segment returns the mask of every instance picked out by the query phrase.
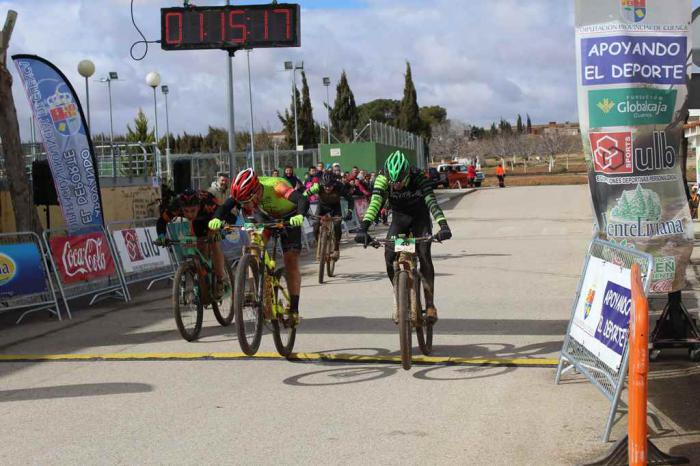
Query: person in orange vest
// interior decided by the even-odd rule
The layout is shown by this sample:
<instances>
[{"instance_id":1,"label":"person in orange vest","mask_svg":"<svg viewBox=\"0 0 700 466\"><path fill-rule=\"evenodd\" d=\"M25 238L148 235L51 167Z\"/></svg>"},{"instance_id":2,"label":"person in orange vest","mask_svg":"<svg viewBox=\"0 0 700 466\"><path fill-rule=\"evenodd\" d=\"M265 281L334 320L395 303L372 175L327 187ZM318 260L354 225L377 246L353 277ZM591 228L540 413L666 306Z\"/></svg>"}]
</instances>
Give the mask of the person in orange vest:
<instances>
[{"instance_id":1,"label":"person in orange vest","mask_svg":"<svg viewBox=\"0 0 700 466\"><path fill-rule=\"evenodd\" d=\"M500 189L505 187L505 170L501 163L499 162L497 167L496 168L496 173L498 180Z\"/></svg>"}]
</instances>

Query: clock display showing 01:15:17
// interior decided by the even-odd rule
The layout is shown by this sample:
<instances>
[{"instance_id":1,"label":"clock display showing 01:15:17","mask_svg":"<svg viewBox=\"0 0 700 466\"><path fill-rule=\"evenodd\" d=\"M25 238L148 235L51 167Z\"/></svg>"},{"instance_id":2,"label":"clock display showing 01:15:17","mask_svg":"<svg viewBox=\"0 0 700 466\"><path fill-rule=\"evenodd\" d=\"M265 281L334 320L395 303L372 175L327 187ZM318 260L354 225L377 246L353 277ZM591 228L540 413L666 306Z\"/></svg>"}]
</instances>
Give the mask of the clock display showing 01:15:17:
<instances>
[{"instance_id":1,"label":"clock display showing 01:15:17","mask_svg":"<svg viewBox=\"0 0 700 466\"><path fill-rule=\"evenodd\" d=\"M161 8L161 48L167 50L241 48L278 47L290 47L299 46L299 7L295 4L264 5L174 8Z\"/></svg>"}]
</instances>

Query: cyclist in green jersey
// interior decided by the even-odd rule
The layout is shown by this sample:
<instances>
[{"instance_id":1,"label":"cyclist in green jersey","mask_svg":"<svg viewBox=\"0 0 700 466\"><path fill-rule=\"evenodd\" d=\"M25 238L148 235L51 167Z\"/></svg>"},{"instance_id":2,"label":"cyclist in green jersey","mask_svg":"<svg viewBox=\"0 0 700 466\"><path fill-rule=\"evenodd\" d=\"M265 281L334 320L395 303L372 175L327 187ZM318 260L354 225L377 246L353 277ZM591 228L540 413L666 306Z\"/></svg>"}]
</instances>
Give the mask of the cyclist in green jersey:
<instances>
[{"instance_id":1,"label":"cyclist in green jersey","mask_svg":"<svg viewBox=\"0 0 700 466\"><path fill-rule=\"evenodd\" d=\"M299 265L299 254L302 248L301 229L305 217L308 213L309 202L301 191L294 189L288 181L282 178L270 177L258 177L252 169L247 169L240 172L231 184L231 196L216 210L215 219L208 225L212 229L220 229L227 213L237 206L245 217L253 217L258 222L270 222L280 219L288 222L290 226L286 228L281 239L287 282L290 294L290 310L298 324L298 311L301 281L301 275Z\"/></svg>"},{"instance_id":2,"label":"cyclist in green jersey","mask_svg":"<svg viewBox=\"0 0 700 466\"><path fill-rule=\"evenodd\" d=\"M369 205L363 219L361 231L356 235L355 241L366 245L373 241L367 231L377 217L384 203L388 199L388 207L393 215L387 238L402 234L412 234L415 238L432 235L431 215L440 226L440 230L434 237L439 241L450 239L452 235L444 214L438 204L433 191L432 184L425 176L423 172L415 167L411 167L407 158L402 152L396 151L390 155L385 164L384 175L379 175L375 181ZM434 291L434 270L431 254L431 242L417 244L417 252L419 259L420 271L430 288ZM391 246L386 246L385 251L385 259L388 276L392 283L394 274L393 265L396 254ZM437 310L434 304L433 293L426 292L426 314L433 322L437 321Z\"/></svg>"}]
</instances>

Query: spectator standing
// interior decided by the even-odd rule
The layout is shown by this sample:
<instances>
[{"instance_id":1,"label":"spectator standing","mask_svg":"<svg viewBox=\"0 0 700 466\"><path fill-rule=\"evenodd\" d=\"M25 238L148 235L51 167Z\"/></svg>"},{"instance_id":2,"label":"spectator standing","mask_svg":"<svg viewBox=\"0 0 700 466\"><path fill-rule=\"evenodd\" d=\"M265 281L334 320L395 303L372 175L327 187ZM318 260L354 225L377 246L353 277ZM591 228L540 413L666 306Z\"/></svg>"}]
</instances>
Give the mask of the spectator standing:
<instances>
[{"instance_id":1,"label":"spectator standing","mask_svg":"<svg viewBox=\"0 0 700 466\"><path fill-rule=\"evenodd\" d=\"M470 187L474 187L474 183L476 178L476 166L473 164L468 165L467 176L468 186Z\"/></svg>"},{"instance_id":2,"label":"spectator standing","mask_svg":"<svg viewBox=\"0 0 700 466\"><path fill-rule=\"evenodd\" d=\"M310 166L304 183L305 191L309 190L314 184L319 183L320 178L318 173L316 167ZM310 195L308 198L310 202L318 202L318 196L314 195Z\"/></svg>"},{"instance_id":3,"label":"spectator standing","mask_svg":"<svg viewBox=\"0 0 700 466\"><path fill-rule=\"evenodd\" d=\"M299 178L294 174L294 170L291 165L287 165L284 170L284 178L291 184L294 189L303 189L303 184Z\"/></svg>"},{"instance_id":4,"label":"spectator standing","mask_svg":"<svg viewBox=\"0 0 700 466\"><path fill-rule=\"evenodd\" d=\"M691 195L689 200L691 215L692 220L698 218L698 207L700 203L700 197L698 194L698 186L696 185L691 188Z\"/></svg>"},{"instance_id":5,"label":"spectator standing","mask_svg":"<svg viewBox=\"0 0 700 466\"><path fill-rule=\"evenodd\" d=\"M317 174L319 177L322 176L322 175L325 170L324 171L324 166L322 162L319 162L316 166Z\"/></svg>"},{"instance_id":6,"label":"spectator standing","mask_svg":"<svg viewBox=\"0 0 700 466\"><path fill-rule=\"evenodd\" d=\"M274 171L273 169L271 176L274 177L280 177L280 173L279 170L275 169Z\"/></svg>"},{"instance_id":7,"label":"spectator standing","mask_svg":"<svg viewBox=\"0 0 700 466\"><path fill-rule=\"evenodd\" d=\"M213 181L207 191L216 197L217 201L221 204L226 200L229 194L228 191L229 182L227 173L221 172L217 174L217 178Z\"/></svg>"},{"instance_id":8,"label":"spectator standing","mask_svg":"<svg viewBox=\"0 0 700 466\"><path fill-rule=\"evenodd\" d=\"M501 163L499 162L497 167L496 168L496 173L498 180L500 189L505 187L505 170Z\"/></svg>"},{"instance_id":9,"label":"spectator standing","mask_svg":"<svg viewBox=\"0 0 700 466\"><path fill-rule=\"evenodd\" d=\"M355 179L355 183L356 193L361 195L367 199L371 196L370 188L366 178L366 173L364 170L360 170L357 175Z\"/></svg>"}]
</instances>

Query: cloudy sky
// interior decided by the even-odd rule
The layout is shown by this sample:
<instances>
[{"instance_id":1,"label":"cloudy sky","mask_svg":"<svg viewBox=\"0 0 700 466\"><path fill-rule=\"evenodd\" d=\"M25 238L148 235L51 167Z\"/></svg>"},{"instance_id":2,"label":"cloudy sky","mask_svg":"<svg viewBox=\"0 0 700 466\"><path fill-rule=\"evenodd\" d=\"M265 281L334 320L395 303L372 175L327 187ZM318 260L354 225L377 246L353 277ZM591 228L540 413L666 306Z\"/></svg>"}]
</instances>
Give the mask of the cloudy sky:
<instances>
[{"instance_id":1,"label":"cloudy sky","mask_svg":"<svg viewBox=\"0 0 700 466\"><path fill-rule=\"evenodd\" d=\"M316 120L325 120L323 76L330 76L333 82L331 101L342 69L346 70L357 104L377 98L402 98L404 63L410 61L420 104L446 106L449 118L484 125L502 117L514 120L516 114L530 113L534 122L576 120L575 69L573 33L573 2L560 0L301 0L301 48L254 50L251 55L255 128L280 129L276 113L290 103L290 75L282 70L284 60L303 60L310 84ZM9 52L42 55L63 70L83 98L85 88L75 66L81 59L90 58L98 68L90 83L93 132L109 132L108 99L106 85L97 81L109 71L118 71L120 80L112 85L115 132L122 132L141 106L152 119L152 91L144 82L148 71L158 71L170 88L169 103L171 132L205 132L208 125L227 127L225 54L220 51L161 51L159 44L152 44L144 60L136 61L129 56L129 47L140 38L130 21L129 0L0 0L1 21L9 8L19 12ZM182 5L180 0L134 0L135 20L150 41L160 38L159 8ZM236 114L237 131L249 127L248 89L245 52L234 58ZM25 95L13 66L16 79L14 92L23 138L27 139L30 114ZM159 123L164 128L164 104L159 94ZM223 0L198 0L197 6L224 4Z\"/></svg>"}]
</instances>

